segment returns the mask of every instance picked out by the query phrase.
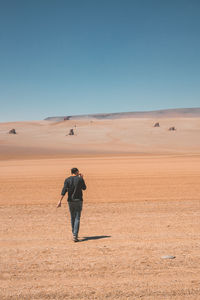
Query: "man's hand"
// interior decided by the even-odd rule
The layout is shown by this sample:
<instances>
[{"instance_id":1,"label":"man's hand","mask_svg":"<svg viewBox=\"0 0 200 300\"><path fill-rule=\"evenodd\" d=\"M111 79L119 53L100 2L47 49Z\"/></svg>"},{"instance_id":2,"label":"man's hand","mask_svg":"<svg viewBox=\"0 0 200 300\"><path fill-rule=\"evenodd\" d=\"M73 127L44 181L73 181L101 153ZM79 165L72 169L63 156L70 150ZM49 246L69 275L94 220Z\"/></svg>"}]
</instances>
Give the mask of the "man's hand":
<instances>
[{"instance_id":1,"label":"man's hand","mask_svg":"<svg viewBox=\"0 0 200 300\"><path fill-rule=\"evenodd\" d=\"M57 208L61 207L62 200L64 196L62 196L57 205Z\"/></svg>"},{"instance_id":2,"label":"man's hand","mask_svg":"<svg viewBox=\"0 0 200 300\"><path fill-rule=\"evenodd\" d=\"M57 208L61 207L61 201L60 199L57 205Z\"/></svg>"},{"instance_id":3,"label":"man's hand","mask_svg":"<svg viewBox=\"0 0 200 300\"><path fill-rule=\"evenodd\" d=\"M83 178L83 174L81 173L79 173L79 176Z\"/></svg>"}]
</instances>

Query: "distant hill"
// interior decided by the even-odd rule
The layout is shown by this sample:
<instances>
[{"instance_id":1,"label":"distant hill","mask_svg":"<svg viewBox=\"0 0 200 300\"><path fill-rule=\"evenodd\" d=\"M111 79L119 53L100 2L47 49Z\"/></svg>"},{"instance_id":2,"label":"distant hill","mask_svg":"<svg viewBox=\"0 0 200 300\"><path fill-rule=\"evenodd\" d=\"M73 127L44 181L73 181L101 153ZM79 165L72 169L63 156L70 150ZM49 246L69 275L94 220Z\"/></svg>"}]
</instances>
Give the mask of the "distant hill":
<instances>
[{"instance_id":1,"label":"distant hill","mask_svg":"<svg viewBox=\"0 0 200 300\"><path fill-rule=\"evenodd\" d=\"M44 120L53 121L73 120L80 119L111 119L132 118L158 118L156 119L163 118L171 118L178 117L182 118L187 117L185 118L196 117L200 117L200 107L198 108L187 108L169 109L150 111L127 112L115 113L103 113L97 114L75 115L68 115L62 116L48 117Z\"/></svg>"}]
</instances>

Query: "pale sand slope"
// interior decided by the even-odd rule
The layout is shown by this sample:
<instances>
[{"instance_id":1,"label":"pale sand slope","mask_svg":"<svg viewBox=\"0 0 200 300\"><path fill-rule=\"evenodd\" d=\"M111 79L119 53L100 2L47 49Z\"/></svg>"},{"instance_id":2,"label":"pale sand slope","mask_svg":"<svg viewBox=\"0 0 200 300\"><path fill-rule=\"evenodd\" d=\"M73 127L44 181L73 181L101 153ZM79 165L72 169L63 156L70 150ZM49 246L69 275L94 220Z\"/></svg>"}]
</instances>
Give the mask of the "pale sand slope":
<instances>
[{"instance_id":1,"label":"pale sand slope","mask_svg":"<svg viewBox=\"0 0 200 300\"><path fill-rule=\"evenodd\" d=\"M1 230L0 251L1 261L0 290L0 299L26 300L63 299L178 299L198 299L200 294L199 263L200 187L200 155L136 155L73 157L68 155L64 158L44 159L8 160L0 161L0 226ZM55 207L65 178L72 166L78 166L84 174L88 189L84 194L84 208L81 221L80 237L90 237L91 238L75 245L71 240L69 214L65 203L59 210ZM167 254L176 255L175 260L161 260L161 256ZM34 132L38 125L30 125ZM58 124L58 128L64 131L63 125ZM53 124L52 128L56 133L57 127ZM80 130L84 133L84 125ZM18 138L21 134L12 138Z\"/></svg>"},{"instance_id":2,"label":"pale sand slope","mask_svg":"<svg viewBox=\"0 0 200 300\"><path fill-rule=\"evenodd\" d=\"M154 153L158 154L175 153L191 153L196 154L200 153L200 118L177 118L163 118L161 119L141 118L105 120L73 120L58 122L41 121L29 122L0 123L0 159L13 158L41 157L64 156L67 154L83 155L113 153ZM75 136L65 136L74 125L76 125L75 132ZM13 128L17 130L18 135L9 135L8 131ZM167 131L170 126L174 126L178 129L175 132ZM161 127L154 129L153 124L159 120Z\"/></svg>"}]
</instances>

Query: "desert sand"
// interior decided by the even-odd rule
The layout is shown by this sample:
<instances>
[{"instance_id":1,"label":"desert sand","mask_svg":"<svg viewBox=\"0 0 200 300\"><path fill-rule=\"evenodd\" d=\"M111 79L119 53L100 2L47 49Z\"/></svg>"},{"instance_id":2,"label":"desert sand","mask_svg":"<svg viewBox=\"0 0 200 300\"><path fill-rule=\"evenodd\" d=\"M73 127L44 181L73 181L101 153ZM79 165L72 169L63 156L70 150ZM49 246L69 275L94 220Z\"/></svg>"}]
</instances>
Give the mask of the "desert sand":
<instances>
[{"instance_id":1,"label":"desert sand","mask_svg":"<svg viewBox=\"0 0 200 300\"><path fill-rule=\"evenodd\" d=\"M172 117L159 120L152 118L126 118L111 120L74 120L54 122L46 121L0 123L0 209L1 235L0 246L1 252L0 299L127 299L200 299L199 258L200 198L200 118ZM66 200L60 209L56 208L65 177L69 175L70 167L78 167L84 175L87 186L84 196L84 205L81 221L80 236L81 242L74 244L71 238L70 219ZM16 128L17 135L9 135L8 130ZM69 128L74 128L75 136L68 136ZM175 259L161 259L165 255L174 255ZM160 122L160 128L152 127L156 121ZM167 130L171 126L175 126L177 130L173 132Z\"/></svg>"},{"instance_id":2,"label":"desert sand","mask_svg":"<svg viewBox=\"0 0 200 300\"><path fill-rule=\"evenodd\" d=\"M108 120L106 119L100 120L94 119L61 121L57 122L47 121L0 123L0 159L19 159L30 158L65 157L69 155L89 155L98 154L102 155L109 154L172 154L199 154L200 144L200 118L180 118L163 118L160 120L153 118L129 118ZM12 135L8 134L9 130L15 128L17 135ZM70 137L68 134L72 127L76 135ZM157 128L153 127L158 120L161 126ZM177 130L172 132L168 130L173 125Z\"/></svg>"}]
</instances>

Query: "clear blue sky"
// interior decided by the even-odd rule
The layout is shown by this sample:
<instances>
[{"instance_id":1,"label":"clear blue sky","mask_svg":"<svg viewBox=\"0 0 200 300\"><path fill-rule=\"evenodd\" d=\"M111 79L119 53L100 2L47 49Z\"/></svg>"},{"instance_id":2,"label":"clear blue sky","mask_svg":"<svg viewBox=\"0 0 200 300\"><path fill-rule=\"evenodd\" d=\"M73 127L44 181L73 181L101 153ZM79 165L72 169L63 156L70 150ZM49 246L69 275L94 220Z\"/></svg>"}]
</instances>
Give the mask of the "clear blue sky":
<instances>
[{"instance_id":1,"label":"clear blue sky","mask_svg":"<svg viewBox=\"0 0 200 300\"><path fill-rule=\"evenodd\" d=\"M184 107L200 107L200 0L194 0L24 0L1 0L0 5L0 122L16 120L38 120L49 116L109 112L134 111Z\"/></svg>"}]
</instances>

